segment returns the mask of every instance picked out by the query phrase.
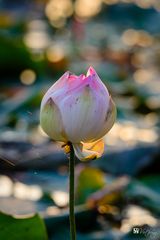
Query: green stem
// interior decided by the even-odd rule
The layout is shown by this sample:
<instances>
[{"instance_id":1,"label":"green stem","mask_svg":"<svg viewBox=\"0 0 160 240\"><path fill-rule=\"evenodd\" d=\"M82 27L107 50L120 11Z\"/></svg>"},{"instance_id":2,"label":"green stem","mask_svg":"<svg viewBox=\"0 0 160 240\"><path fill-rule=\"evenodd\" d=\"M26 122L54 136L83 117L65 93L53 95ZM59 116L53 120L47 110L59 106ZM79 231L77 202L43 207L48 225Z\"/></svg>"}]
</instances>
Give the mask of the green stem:
<instances>
[{"instance_id":1,"label":"green stem","mask_svg":"<svg viewBox=\"0 0 160 240\"><path fill-rule=\"evenodd\" d=\"M74 173L75 157L74 150L72 145L70 142L70 151L69 168L69 186L70 184L69 193L69 205L70 221L70 232L71 240L76 240L76 226L75 222L74 207L74 201L75 203L74 198L75 200L74 193Z\"/></svg>"}]
</instances>

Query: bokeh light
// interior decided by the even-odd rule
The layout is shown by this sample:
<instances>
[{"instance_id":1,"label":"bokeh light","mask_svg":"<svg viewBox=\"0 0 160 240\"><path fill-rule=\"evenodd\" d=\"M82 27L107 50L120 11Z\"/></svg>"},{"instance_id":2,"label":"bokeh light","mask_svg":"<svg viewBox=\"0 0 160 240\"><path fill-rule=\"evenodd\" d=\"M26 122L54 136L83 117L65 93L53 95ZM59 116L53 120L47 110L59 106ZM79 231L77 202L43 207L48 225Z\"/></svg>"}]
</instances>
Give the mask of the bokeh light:
<instances>
[{"instance_id":1,"label":"bokeh light","mask_svg":"<svg viewBox=\"0 0 160 240\"><path fill-rule=\"evenodd\" d=\"M37 185L29 185L31 186L21 183L22 182L17 182L14 184L14 188L13 195L17 198L22 199L26 199L30 200L35 201L39 200L42 196L42 192L41 188Z\"/></svg>"},{"instance_id":2,"label":"bokeh light","mask_svg":"<svg viewBox=\"0 0 160 240\"><path fill-rule=\"evenodd\" d=\"M71 0L51 0L47 3L45 11L46 15L50 21L51 24L55 27L59 28L64 26L66 21L66 18L72 15L73 11L73 5Z\"/></svg>"},{"instance_id":3,"label":"bokeh light","mask_svg":"<svg viewBox=\"0 0 160 240\"><path fill-rule=\"evenodd\" d=\"M40 20L33 20L28 23L26 35L25 33L23 40L27 47L33 51L41 51L46 48L49 44L50 42L50 38L47 32L47 27L44 21Z\"/></svg>"},{"instance_id":4,"label":"bokeh light","mask_svg":"<svg viewBox=\"0 0 160 240\"><path fill-rule=\"evenodd\" d=\"M29 69L25 69L25 70L21 72L20 76L20 80L23 84L28 85L30 85L34 83L36 79L36 74L33 70Z\"/></svg>"},{"instance_id":5,"label":"bokeh light","mask_svg":"<svg viewBox=\"0 0 160 240\"><path fill-rule=\"evenodd\" d=\"M75 5L75 12L78 17L83 19L87 19L99 13L101 9L101 0L93 0L95 1L89 0L76 0Z\"/></svg>"},{"instance_id":6,"label":"bokeh light","mask_svg":"<svg viewBox=\"0 0 160 240\"><path fill-rule=\"evenodd\" d=\"M69 196L67 192L58 191L54 191L51 195L53 199L57 206L62 207L64 207L68 204L69 200Z\"/></svg>"},{"instance_id":7,"label":"bokeh light","mask_svg":"<svg viewBox=\"0 0 160 240\"><path fill-rule=\"evenodd\" d=\"M148 47L152 45L153 41L153 39L147 32L143 31L138 31L133 29L129 29L125 31L122 36L122 40L126 45L131 46L137 45L143 47Z\"/></svg>"}]
</instances>

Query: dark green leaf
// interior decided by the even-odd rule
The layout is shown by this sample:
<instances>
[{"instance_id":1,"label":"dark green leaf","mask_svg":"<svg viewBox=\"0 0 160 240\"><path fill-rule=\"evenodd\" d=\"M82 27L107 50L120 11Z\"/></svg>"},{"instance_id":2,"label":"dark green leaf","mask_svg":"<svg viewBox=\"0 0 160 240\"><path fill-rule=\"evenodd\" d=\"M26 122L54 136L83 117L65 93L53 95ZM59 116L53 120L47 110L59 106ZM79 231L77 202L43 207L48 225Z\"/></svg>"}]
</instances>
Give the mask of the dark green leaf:
<instances>
[{"instance_id":1,"label":"dark green leaf","mask_svg":"<svg viewBox=\"0 0 160 240\"><path fill-rule=\"evenodd\" d=\"M30 217L26 218L16 218L10 215L5 214L1 212L0 215L0 239L11 240L36 240L47 240L47 235L44 223L37 213L36 214Z\"/></svg>"}]
</instances>

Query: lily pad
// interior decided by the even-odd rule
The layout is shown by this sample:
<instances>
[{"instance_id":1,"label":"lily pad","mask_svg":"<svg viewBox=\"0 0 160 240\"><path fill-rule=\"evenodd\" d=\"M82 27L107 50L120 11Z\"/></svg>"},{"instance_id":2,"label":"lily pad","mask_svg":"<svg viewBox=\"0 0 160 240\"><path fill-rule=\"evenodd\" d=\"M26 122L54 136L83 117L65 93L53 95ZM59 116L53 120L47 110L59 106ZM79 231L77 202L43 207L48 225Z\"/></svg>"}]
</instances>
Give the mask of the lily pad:
<instances>
[{"instance_id":1,"label":"lily pad","mask_svg":"<svg viewBox=\"0 0 160 240\"><path fill-rule=\"evenodd\" d=\"M30 217L24 218L16 218L10 215L5 214L1 212L0 215L0 239L11 240L9 239L16 240L46 240L48 239L44 223L43 222L43 221L38 214L36 214Z\"/></svg>"}]
</instances>

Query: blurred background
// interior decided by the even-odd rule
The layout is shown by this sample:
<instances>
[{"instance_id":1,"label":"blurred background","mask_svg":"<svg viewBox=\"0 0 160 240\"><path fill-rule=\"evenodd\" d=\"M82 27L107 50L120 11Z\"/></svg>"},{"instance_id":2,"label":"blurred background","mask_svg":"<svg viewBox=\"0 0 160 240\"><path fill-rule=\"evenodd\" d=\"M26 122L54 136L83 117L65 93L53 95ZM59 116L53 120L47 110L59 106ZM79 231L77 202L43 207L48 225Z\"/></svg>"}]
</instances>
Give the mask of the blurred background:
<instances>
[{"instance_id":1,"label":"blurred background","mask_svg":"<svg viewBox=\"0 0 160 240\"><path fill-rule=\"evenodd\" d=\"M31 0L0 0L0 145L0 210L7 213L20 215L35 212L39 212L44 219L50 239L69 239L67 205L68 207L68 161L60 145L49 140L42 130L39 124L39 113L40 103L44 93L67 69L77 74L86 73L89 66L93 66L109 90L116 104L118 112L117 121L112 129L105 138L106 146L106 152L101 159L85 164L81 164L77 160L76 173L76 212L78 239L91 240L98 239L102 240L117 239L138 239L133 230L133 226L138 226L141 231L138 236L142 239L160 239L160 224L159 220L160 210L160 178L159 147L160 117L160 6L160 0Z\"/></svg>"}]
</instances>

